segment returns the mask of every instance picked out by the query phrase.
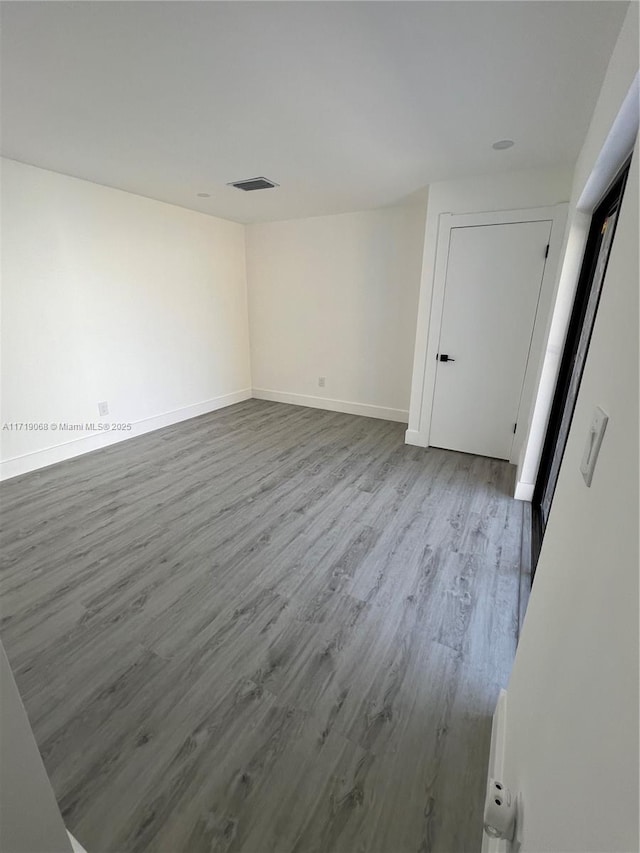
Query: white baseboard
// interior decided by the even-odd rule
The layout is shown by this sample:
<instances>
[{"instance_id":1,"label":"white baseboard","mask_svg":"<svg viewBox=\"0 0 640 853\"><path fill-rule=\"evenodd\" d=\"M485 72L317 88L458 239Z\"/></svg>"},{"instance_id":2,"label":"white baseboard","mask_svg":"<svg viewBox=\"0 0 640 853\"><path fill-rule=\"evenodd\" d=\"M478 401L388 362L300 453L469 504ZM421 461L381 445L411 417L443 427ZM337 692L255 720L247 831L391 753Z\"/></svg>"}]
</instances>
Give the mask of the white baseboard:
<instances>
[{"instance_id":1,"label":"white baseboard","mask_svg":"<svg viewBox=\"0 0 640 853\"><path fill-rule=\"evenodd\" d=\"M514 499L528 502L532 502L535 486L534 484L525 483L521 481L517 481L515 486Z\"/></svg>"},{"instance_id":2,"label":"white baseboard","mask_svg":"<svg viewBox=\"0 0 640 853\"><path fill-rule=\"evenodd\" d=\"M67 829L67 834L69 837L72 847L73 853L87 853L84 847L82 847L75 837Z\"/></svg>"},{"instance_id":3,"label":"white baseboard","mask_svg":"<svg viewBox=\"0 0 640 853\"><path fill-rule=\"evenodd\" d=\"M428 445L428 437L420 432L416 430L407 429L405 433L405 444L426 448Z\"/></svg>"},{"instance_id":4,"label":"white baseboard","mask_svg":"<svg viewBox=\"0 0 640 853\"><path fill-rule=\"evenodd\" d=\"M184 421L251 398L251 388L238 391L172 411L164 413L134 422L132 430L128 432L93 432L54 446L3 461L0 465L0 480L4 480L60 462L168 426Z\"/></svg>"},{"instance_id":5,"label":"white baseboard","mask_svg":"<svg viewBox=\"0 0 640 853\"><path fill-rule=\"evenodd\" d=\"M508 695L506 690L501 689L493 718L489 762L488 766L487 785L489 778L504 779L506 729L507 717L507 703ZM483 831L483 837L481 853L508 853L512 846L509 842L499 839L491 838Z\"/></svg>"},{"instance_id":6,"label":"white baseboard","mask_svg":"<svg viewBox=\"0 0 640 853\"><path fill-rule=\"evenodd\" d=\"M254 398L259 399L333 411L404 423L408 422L408 410L394 409L375 405L352 402L266 389L254 388L252 394Z\"/></svg>"}]
</instances>

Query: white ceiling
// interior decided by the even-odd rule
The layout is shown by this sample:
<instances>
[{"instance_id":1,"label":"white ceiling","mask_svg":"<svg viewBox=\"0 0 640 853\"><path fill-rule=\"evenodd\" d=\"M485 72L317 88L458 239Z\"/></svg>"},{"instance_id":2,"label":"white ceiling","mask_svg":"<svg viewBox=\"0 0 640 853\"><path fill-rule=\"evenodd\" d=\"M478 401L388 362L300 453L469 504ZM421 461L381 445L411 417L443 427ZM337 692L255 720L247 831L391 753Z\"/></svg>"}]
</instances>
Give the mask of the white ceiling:
<instances>
[{"instance_id":1,"label":"white ceiling","mask_svg":"<svg viewBox=\"0 0 640 853\"><path fill-rule=\"evenodd\" d=\"M628 3L612 2L475 2L11 2L2 4L2 154L11 158L241 222L265 221L363 209L392 204L437 179L574 162L580 148ZM278 189L247 193L225 186L228 181L264 175L280 184ZM516 140L514 149L494 152L492 142L506 137ZM210 199L197 198L198 191L212 194Z\"/></svg>"}]
</instances>

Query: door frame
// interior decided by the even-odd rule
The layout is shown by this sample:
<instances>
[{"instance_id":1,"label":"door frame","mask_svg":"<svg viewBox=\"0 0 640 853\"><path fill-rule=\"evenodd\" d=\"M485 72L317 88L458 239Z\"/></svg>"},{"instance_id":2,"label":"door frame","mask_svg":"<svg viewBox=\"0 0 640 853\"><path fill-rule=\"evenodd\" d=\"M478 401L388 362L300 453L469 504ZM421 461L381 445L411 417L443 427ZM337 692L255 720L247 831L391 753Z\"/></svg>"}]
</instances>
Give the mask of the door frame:
<instances>
[{"instance_id":1,"label":"door frame","mask_svg":"<svg viewBox=\"0 0 640 853\"><path fill-rule=\"evenodd\" d=\"M551 473L555 457L559 460L561 465L569 434L562 439L560 435L561 425L566 412L570 429L588 354L590 342L597 318L598 307L605 280L609 258L614 242L618 219L614 223L601 278L597 281L595 276L602 243L602 226L614 210L619 214L625 190L632 157L628 157L596 205L592 215L569 319L540 459L532 500L531 569L531 580L533 581L547 523L543 517L542 502L547 485L552 487L552 502L560 471L551 479ZM595 311L588 326L586 317L588 304L593 297L595 301ZM583 330L586 334L586 348L580 353L579 346ZM574 396L569 395L573 376L577 378Z\"/></svg>"},{"instance_id":2,"label":"door frame","mask_svg":"<svg viewBox=\"0 0 640 853\"><path fill-rule=\"evenodd\" d=\"M410 443L425 447L430 446L430 436L437 367L436 362L443 316L451 234L452 228L547 221L551 221L550 244L549 253L545 264L518 414L518 424L509 462L516 463L522 441L526 433L527 421L542 355L542 348L549 321L568 209L568 203L561 203L556 205L532 208L459 214L441 213L439 218L428 333L423 375L419 428L415 436L406 436Z\"/></svg>"}]
</instances>

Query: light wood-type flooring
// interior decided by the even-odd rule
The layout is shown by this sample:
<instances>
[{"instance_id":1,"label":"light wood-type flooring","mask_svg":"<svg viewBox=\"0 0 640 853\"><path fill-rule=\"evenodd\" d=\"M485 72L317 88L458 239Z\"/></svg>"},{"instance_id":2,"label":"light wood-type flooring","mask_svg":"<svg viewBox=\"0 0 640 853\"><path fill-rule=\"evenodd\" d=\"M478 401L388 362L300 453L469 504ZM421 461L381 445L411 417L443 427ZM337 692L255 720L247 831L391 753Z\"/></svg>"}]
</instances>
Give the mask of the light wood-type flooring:
<instances>
[{"instance_id":1,"label":"light wood-type flooring","mask_svg":"<svg viewBox=\"0 0 640 853\"><path fill-rule=\"evenodd\" d=\"M479 853L492 715L500 687L506 684L516 647L522 506L510 498L514 470L506 463L443 450L405 447L403 424L253 400L3 483L2 495L2 638L68 829L92 853Z\"/></svg>"}]
</instances>

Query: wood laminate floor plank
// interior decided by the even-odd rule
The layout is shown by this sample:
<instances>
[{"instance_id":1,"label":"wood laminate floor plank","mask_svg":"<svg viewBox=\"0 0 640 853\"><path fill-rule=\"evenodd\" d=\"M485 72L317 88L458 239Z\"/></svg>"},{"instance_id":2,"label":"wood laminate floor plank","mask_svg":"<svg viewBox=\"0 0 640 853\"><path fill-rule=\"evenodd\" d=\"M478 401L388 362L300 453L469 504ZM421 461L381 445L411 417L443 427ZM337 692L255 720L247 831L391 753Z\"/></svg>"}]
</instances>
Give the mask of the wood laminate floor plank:
<instances>
[{"instance_id":1,"label":"wood laminate floor plank","mask_svg":"<svg viewBox=\"0 0 640 853\"><path fill-rule=\"evenodd\" d=\"M483 799L493 708L513 661L518 625L522 505L510 499L514 471L507 463L441 450L405 446L401 424L253 400L6 482L2 486L2 637L68 828L93 853L475 853L480 850Z\"/></svg>"}]
</instances>

